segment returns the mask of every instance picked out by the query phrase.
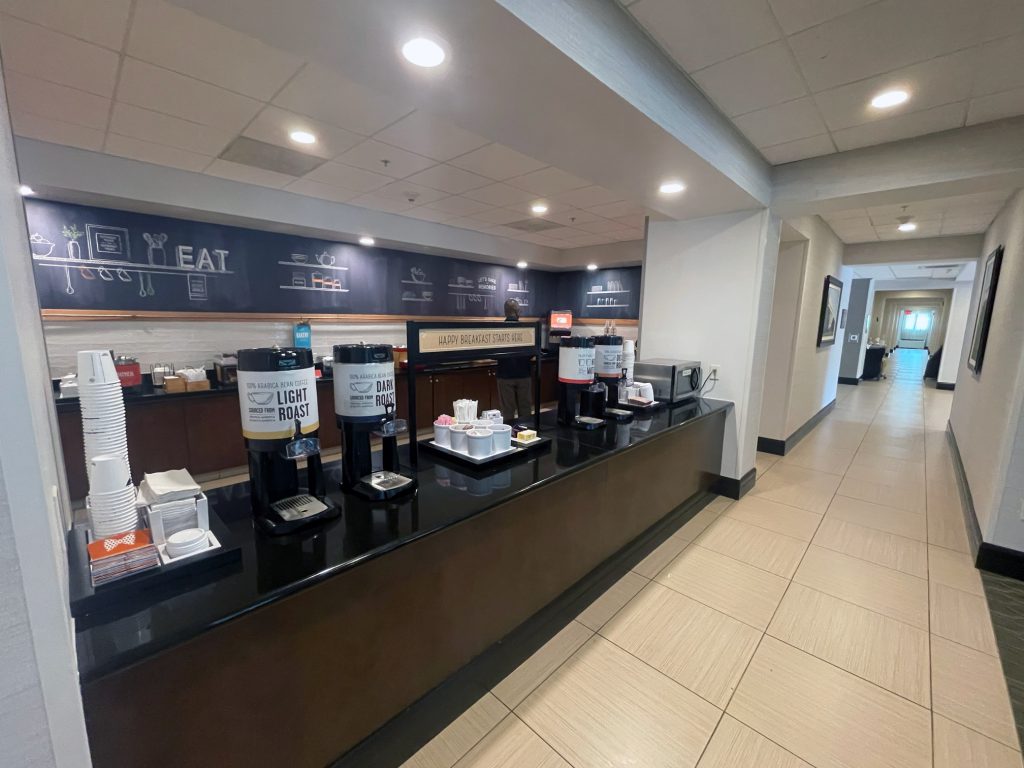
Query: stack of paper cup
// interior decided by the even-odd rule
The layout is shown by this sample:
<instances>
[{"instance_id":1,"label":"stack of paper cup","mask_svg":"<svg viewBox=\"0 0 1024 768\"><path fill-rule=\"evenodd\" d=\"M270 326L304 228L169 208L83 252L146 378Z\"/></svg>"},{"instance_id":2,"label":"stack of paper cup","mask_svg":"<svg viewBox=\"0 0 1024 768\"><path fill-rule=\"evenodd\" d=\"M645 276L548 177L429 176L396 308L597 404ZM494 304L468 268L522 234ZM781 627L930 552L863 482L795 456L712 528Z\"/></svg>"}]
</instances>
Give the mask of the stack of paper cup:
<instances>
[{"instance_id":1,"label":"stack of paper cup","mask_svg":"<svg viewBox=\"0 0 1024 768\"><path fill-rule=\"evenodd\" d=\"M130 473L125 422L125 411L122 388L110 352L105 350L90 350L78 352L78 367L79 397L82 420L86 464L89 472L90 488L92 488L92 475L91 458L101 455L121 456Z\"/></svg>"},{"instance_id":2,"label":"stack of paper cup","mask_svg":"<svg viewBox=\"0 0 1024 768\"><path fill-rule=\"evenodd\" d=\"M97 455L89 460L90 489L87 501L90 524L94 537L101 538L136 529L138 522L135 487L131 484L128 468L124 458L118 455Z\"/></svg>"}]
</instances>

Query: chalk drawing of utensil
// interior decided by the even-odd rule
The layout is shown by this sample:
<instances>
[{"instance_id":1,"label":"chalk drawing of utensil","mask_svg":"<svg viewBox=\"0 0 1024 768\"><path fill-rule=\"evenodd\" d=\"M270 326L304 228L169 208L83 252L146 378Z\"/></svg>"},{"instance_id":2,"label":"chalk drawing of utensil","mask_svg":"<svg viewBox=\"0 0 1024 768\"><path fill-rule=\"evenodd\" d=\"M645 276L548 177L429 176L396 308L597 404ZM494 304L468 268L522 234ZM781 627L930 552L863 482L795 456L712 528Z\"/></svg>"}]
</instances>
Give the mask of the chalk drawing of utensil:
<instances>
[{"instance_id":1,"label":"chalk drawing of utensil","mask_svg":"<svg viewBox=\"0 0 1024 768\"><path fill-rule=\"evenodd\" d=\"M155 295L155 290L152 283L152 275L148 273L144 274L140 274L140 283L142 278L146 279L145 280L146 286L146 295L151 297Z\"/></svg>"},{"instance_id":2,"label":"chalk drawing of utensil","mask_svg":"<svg viewBox=\"0 0 1024 768\"><path fill-rule=\"evenodd\" d=\"M321 265L326 266L330 266L334 265L335 261L335 256L327 251L325 251L316 255L316 259Z\"/></svg>"},{"instance_id":3,"label":"chalk drawing of utensil","mask_svg":"<svg viewBox=\"0 0 1024 768\"><path fill-rule=\"evenodd\" d=\"M143 233L142 237L147 244L147 259L149 264L155 266L167 266L166 255L164 246L168 238L167 233Z\"/></svg>"},{"instance_id":4,"label":"chalk drawing of utensil","mask_svg":"<svg viewBox=\"0 0 1024 768\"><path fill-rule=\"evenodd\" d=\"M39 258L46 258L50 256L55 246L55 244L39 233L32 233L30 237L31 250L34 257Z\"/></svg>"},{"instance_id":5,"label":"chalk drawing of utensil","mask_svg":"<svg viewBox=\"0 0 1024 768\"><path fill-rule=\"evenodd\" d=\"M131 283L133 279L131 275L127 271L122 268L119 268L116 273L117 277L123 282L127 283Z\"/></svg>"},{"instance_id":6,"label":"chalk drawing of utensil","mask_svg":"<svg viewBox=\"0 0 1024 768\"><path fill-rule=\"evenodd\" d=\"M99 275L103 281L110 282L114 280L114 276L106 268L100 267L97 271Z\"/></svg>"},{"instance_id":7,"label":"chalk drawing of utensil","mask_svg":"<svg viewBox=\"0 0 1024 768\"><path fill-rule=\"evenodd\" d=\"M66 284L65 290L66 294L71 295L75 294L75 290L72 283L70 269L66 264L65 268Z\"/></svg>"}]
</instances>

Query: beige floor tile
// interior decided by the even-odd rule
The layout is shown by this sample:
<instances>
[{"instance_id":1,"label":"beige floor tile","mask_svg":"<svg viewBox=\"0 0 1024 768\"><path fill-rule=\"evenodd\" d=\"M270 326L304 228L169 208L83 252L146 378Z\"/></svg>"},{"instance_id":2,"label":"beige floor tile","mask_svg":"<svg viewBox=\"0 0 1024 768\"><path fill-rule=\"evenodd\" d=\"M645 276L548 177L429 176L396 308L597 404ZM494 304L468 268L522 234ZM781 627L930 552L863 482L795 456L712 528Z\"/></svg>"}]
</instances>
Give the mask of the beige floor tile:
<instances>
[{"instance_id":1,"label":"beige floor tile","mask_svg":"<svg viewBox=\"0 0 1024 768\"><path fill-rule=\"evenodd\" d=\"M457 764L457 768L570 768L569 764L518 718L514 715L509 715L462 759Z\"/></svg>"},{"instance_id":2,"label":"beige floor tile","mask_svg":"<svg viewBox=\"0 0 1024 768\"><path fill-rule=\"evenodd\" d=\"M769 634L856 675L926 707L930 707L929 660L929 640L927 632L853 604L798 584L792 584L785 595L768 630Z\"/></svg>"},{"instance_id":3,"label":"beige floor tile","mask_svg":"<svg viewBox=\"0 0 1024 768\"><path fill-rule=\"evenodd\" d=\"M837 495L830 505L825 517L853 523L870 528L921 541L927 541L927 527L925 515L869 502L844 496Z\"/></svg>"},{"instance_id":4,"label":"beige floor tile","mask_svg":"<svg viewBox=\"0 0 1024 768\"><path fill-rule=\"evenodd\" d=\"M713 522L735 502L729 498L727 503L721 503L727 497L719 497L711 503L680 527L673 535L688 540L694 540Z\"/></svg>"},{"instance_id":5,"label":"beige floor tile","mask_svg":"<svg viewBox=\"0 0 1024 768\"><path fill-rule=\"evenodd\" d=\"M947 639L994 656L998 654L990 615L985 597L968 593L942 584L931 583L930 590L931 632Z\"/></svg>"},{"instance_id":6,"label":"beige floor tile","mask_svg":"<svg viewBox=\"0 0 1024 768\"><path fill-rule=\"evenodd\" d=\"M892 478L881 481L889 484L895 484L906 478L912 478L923 482L925 478L925 461L915 461L890 458L865 453L856 455L845 474L851 477L862 477L869 479Z\"/></svg>"},{"instance_id":7,"label":"beige floor tile","mask_svg":"<svg viewBox=\"0 0 1024 768\"><path fill-rule=\"evenodd\" d=\"M751 490L751 495L767 499L821 514L825 512L840 482L839 476L784 464L780 462Z\"/></svg>"},{"instance_id":8,"label":"beige floor tile","mask_svg":"<svg viewBox=\"0 0 1024 768\"><path fill-rule=\"evenodd\" d=\"M505 717L509 714L509 709L491 694L487 693L404 763L402 768L450 768Z\"/></svg>"},{"instance_id":9,"label":"beige floor tile","mask_svg":"<svg viewBox=\"0 0 1024 768\"><path fill-rule=\"evenodd\" d=\"M810 541L821 520L821 515L813 512L772 501L762 497L748 496L733 504L724 514L728 517L735 519L805 541Z\"/></svg>"},{"instance_id":10,"label":"beige floor tile","mask_svg":"<svg viewBox=\"0 0 1024 768\"><path fill-rule=\"evenodd\" d=\"M727 710L730 715L817 768L931 768L931 724L928 710L769 636L765 636L753 658Z\"/></svg>"},{"instance_id":11,"label":"beige floor tile","mask_svg":"<svg viewBox=\"0 0 1024 768\"><path fill-rule=\"evenodd\" d=\"M513 709L520 703L558 667L577 651L594 634L589 628L573 620L518 667L493 688L492 692L502 703Z\"/></svg>"},{"instance_id":12,"label":"beige floor tile","mask_svg":"<svg viewBox=\"0 0 1024 768\"><path fill-rule=\"evenodd\" d=\"M783 577L791 578L807 546L806 542L727 517L722 517L714 522L697 540L699 545Z\"/></svg>"},{"instance_id":13,"label":"beige floor tile","mask_svg":"<svg viewBox=\"0 0 1024 768\"><path fill-rule=\"evenodd\" d=\"M855 448L841 448L813 442L803 442L782 459L781 465L791 465L833 474L842 475L850 464L855 452Z\"/></svg>"},{"instance_id":14,"label":"beige floor tile","mask_svg":"<svg viewBox=\"0 0 1024 768\"><path fill-rule=\"evenodd\" d=\"M963 553L970 553L964 518L957 492L949 489L935 490L930 486L927 493L928 511L927 517L928 527L928 540L931 544Z\"/></svg>"},{"instance_id":15,"label":"beige floor tile","mask_svg":"<svg viewBox=\"0 0 1024 768\"><path fill-rule=\"evenodd\" d=\"M652 551L632 568L634 572L648 579L654 578L663 568L683 551L691 541L678 533L669 537Z\"/></svg>"},{"instance_id":16,"label":"beige floor tile","mask_svg":"<svg viewBox=\"0 0 1024 768\"><path fill-rule=\"evenodd\" d=\"M793 755L730 716L725 715L715 732L697 768L814 768Z\"/></svg>"},{"instance_id":17,"label":"beige floor tile","mask_svg":"<svg viewBox=\"0 0 1024 768\"><path fill-rule=\"evenodd\" d=\"M901 572L811 544L793 578L796 582L928 631L928 581Z\"/></svg>"},{"instance_id":18,"label":"beige floor tile","mask_svg":"<svg viewBox=\"0 0 1024 768\"><path fill-rule=\"evenodd\" d=\"M903 460L922 461L925 456L924 444L917 441L900 441L894 442L883 437L865 437L864 441L859 445L858 454L863 454Z\"/></svg>"},{"instance_id":19,"label":"beige floor tile","mask_svg":"<svg viewBox=\"0 0 1024 768\"><path fill-rule=\"evenodd\" d=\"M634 572L630 571L625 574L605 592L591 603L575 620L595 631L602 626L640 591L648 583L648 579Z\"/></svg>"},{"instance_id":20,"label":"beige floor tile","mask_svg":"<svg viewBox=\"0 0 1024 768\"><path fill-rule=\"evenodd\" d=\"M933 717L934 768L1022 768L1022 760L1021 753L988 738L936 713Z\"/></svg>"},{"instance_id":21,"label":"beige floor tile","mask_svg":"<svg viewBox=\"0 0 1024 768\"><path fill-rule=\"evenodd\" d=\"M652 583L643 590L601 630L601 635L717 706L724 708L761 637L760 631L659 584Z\"/></svg>"},{"instance_id":22,"label":"beige floor tile","mask_svg":"<svg viewBox=\"0 0 1024 768\"><path fill-rule=\"evenodd\" d=\"M705 517L709 515L721 515L730 505L734 503L734 500L725 496L717 496L706 505L702 511L707 513Z\"/></svg>"},{"instance_id":23,"label":"beige floor tile","mask_svg":"<svg viewBox=\"0 0 1024 768\"><path fill-rule=\"evenodd\" d=\"M935 546L929 546L929 577L932 583L941 584L975 595L984 596L984 590L979 570L975 567L973 559L969 555L944 548Z\"/></svg>"},{"instance_id":24,"label":"beige floor tile","mask_svg":"<svg viewBox=\"0 0 1024 768\"><path fill-rule=\"evenodd\" d=\"M931 641L933 710L937 714L942 715L1005 745L1018 749L1019 745L1005 680L1000 663L997 658L933 635Z\"/></svg>"},{"instance_id":25,"label":"beige floor tile","mask_svg":"<svg viewBox=\"0 0 1024 768\"><path fill-rule=\"evenodd\" d=\"M927 578L927 546L924 542L895 535L849 522L827 518L822 523L814 538L814 544L925 579Z\"/></svg>"},{"instance_id":26,"label":"beige floor tile","mask_svg":"<svg viewBox=\"0 0 1024 768\"><path fill-rule=\"evenodd\" d=\"M789 582L784 578L693 543L658 575L656 581L728 615L763 631L767 626Z\"/></svg>"},{"instance_id":27,"label":"beige floor tile","mask_svg":"<svg viewBox=\"0 0 1024 768\"><path fill-rule=\"evenodd\" d=\"M926 509L925 486L921 483L913 482L898 486L892 486L870 480L845 477L836 492L840 495L919 513L924 513Z\"/></svg>"},{"instance_id":28,"label":"beige floor tile","mask_svg":"<svg viewBox=\"0 0 1024 768\"><path fill-rule=\"evenodd\" d=\"M720 711L703 699L598 635L585 645L518 708L517 714L550 745L574 766L642 766L646 768L688 768L696 764L720 717Z\"/></svg>"},{"instance_id":29,"label":"beige floor tile","mask_svg":"<svg viewBox=\"0 0 1024 768\"><path fill-rule=\"evenodd\" d=\"M758 451L755 458L756 468L756 477L759 478L780 460L781 456Z\"/></svg>"}]
</instances>

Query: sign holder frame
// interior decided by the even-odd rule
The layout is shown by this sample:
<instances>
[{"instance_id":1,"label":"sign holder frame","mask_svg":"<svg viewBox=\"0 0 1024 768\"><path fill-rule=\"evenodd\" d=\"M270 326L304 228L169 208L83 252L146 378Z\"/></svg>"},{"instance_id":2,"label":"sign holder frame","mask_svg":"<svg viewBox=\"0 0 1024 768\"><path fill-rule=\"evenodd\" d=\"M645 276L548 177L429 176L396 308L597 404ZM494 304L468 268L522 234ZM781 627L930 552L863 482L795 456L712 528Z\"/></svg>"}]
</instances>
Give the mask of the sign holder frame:
<instances>
[{"instance_id":1,"label":"sign holder frame","mask_svg":"<svg viewBox=\"0 0 1024 768\"><path fill-rule=\"evenodd\" d=\"M409 452L410 462L413 467L418 467L418 451L416 401L416 367L420 364L462 362L483 359L499 359L530 354L535 356L536 361L532 371L533 399L533 422L535 431L540 429L541 389L540 369L541 363L541 322L508 323L503 321L494 322L406 321L408 356L407 383L409 434ZM462 350L423 352L420 348L420 330L427 330L460 332L475 329L497 330L533 328L534 345L511 347L478 347Z\"/></svg>"}]
</instances>

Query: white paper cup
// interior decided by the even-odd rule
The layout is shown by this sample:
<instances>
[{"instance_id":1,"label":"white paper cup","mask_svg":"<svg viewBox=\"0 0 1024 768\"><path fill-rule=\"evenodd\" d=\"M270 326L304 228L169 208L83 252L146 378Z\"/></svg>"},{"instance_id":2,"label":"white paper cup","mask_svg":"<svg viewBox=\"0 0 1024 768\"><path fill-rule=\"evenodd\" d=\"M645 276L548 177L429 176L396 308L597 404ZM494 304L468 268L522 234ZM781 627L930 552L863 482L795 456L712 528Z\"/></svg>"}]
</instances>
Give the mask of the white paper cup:
<instances>
[{"instance_id":1,"label":"white paper cup","mask_svg":"<svg viewBox=\"0 0 1024 768\"><path fill-rule=\"evenodd\" d=\"M471 422L471 426L475 429L491 429L493 425L492 421L488 419L477 419Z\"/></svg>"},{"instance_id":2,"label":"white paper cup","mask_svg":"<svg viewBox=\"0 0 1024 768\"><path fill-rule=\"evenodd\" d=\"M468 425L460 424L456 424L449 427L450 446L453 450L464 453L468 452L468 440L467 433L469 429Z\"/></svg>"},{"instance_id":3,"label":"white paper cup","mask_svg":"<svg viewBox=\"0 0 1024 768\"><path fill-rule=\"evenodd\" d=\"M474 428L466 432L468 440L468 451L470 456L476 458L485 458L493 453L493 432L489 429L480 429Z\"/></svg>"},{"instance_id":4,"label":"white paper cup","mask_svg":"<svg viewBox=\"0 0 1024 768\"><path fill-rule=\"evenodd\" d=\"M511 446L511 426L504 424L496 424L491 427L492 435L492 444L494 453L508 450Z\"/></svg>"},{"instance_id":5,"label":"white paper cup","mask_svg":"<svg viewBox=\"0 0 1024 768\"><path fill-rule=\"evenodd\" d=\"M115 491L126 488L130 480L128 469L122 456L117 455L102 454L91 457L90 462L90 491L101 492Z\"/></svg>"},{"instance_id":6,"label":"white paper cup","mask_svg":"<svg viewBox=\"0 0 1024 768\"><path fill-rule=\"evenodd\" d=\"M120 384L114 363L108 350L85 350L77 353L78 373L80 384L115 383Z\"/></svg>"},{"instance_id":7,"label":"white paper cup","mask_svg":"<svg viewBox=\"0 0 1024 768\"><path fill-rule=\"evenodd\" d=\"M435 422L433 426L434 428L434 440L439 446L450 447L451 443L450 438L450 424L439 424Z\"/></svg>"}]
</instances>

